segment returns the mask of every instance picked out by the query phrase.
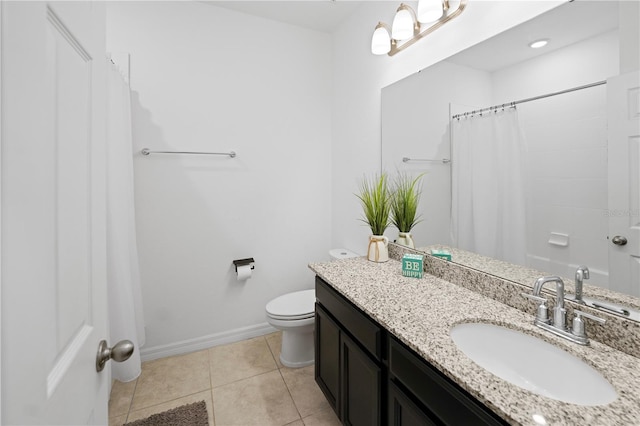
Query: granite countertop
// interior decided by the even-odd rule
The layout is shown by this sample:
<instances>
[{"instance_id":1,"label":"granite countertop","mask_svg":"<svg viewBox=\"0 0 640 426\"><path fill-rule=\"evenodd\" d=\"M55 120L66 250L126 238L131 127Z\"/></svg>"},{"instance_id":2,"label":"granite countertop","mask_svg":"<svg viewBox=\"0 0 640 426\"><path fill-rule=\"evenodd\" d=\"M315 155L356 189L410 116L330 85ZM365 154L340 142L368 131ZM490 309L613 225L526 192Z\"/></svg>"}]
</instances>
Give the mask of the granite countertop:
<instances>
[{"instance_id":1,"label":"granite countertop","mask_svg":"<svg viewBox=\"0 0 640 426\"><path fill-rule=\"evenodd\" d=\"M500 416L512 424L537 425L533 415L542 416L549 425L640 425L640 359L592 340L590 346L580 346L533 326L533 316L464 288L427 274L421 279L402 277L400 262L393 260L383 263L371 262L362 257L321 263L313 263L308 266L334 288L443 373ZM595 368L613 385L619 396L614 402L603 406L581 406L558 401L532 393L501 379L477 365L458 349L448 333L452 327L464 322L484 322L500 325L530 334L549 342L580 358Z\"/></svg>"},{"instance_id":2,"label":"granite countertop","mask_svg":"<svg viewBox=\"0 0 640 426\"><path fill-rule=\"evenodd\" d=\"M497 277L532 287L538 278L548 275L554 275L547 272L507 262L464 250L444 245L433 245L417 248L418 251L428 254L431 249L440 249L448 250L452 255L452 261L469 268L479 270ZM593 284L591 280L585 280L583 284L583 293L586 298L594 298L615 303L631 309L640 310L640 298L610 290L602 286ZM566 294L575 294L575 284L574 279L562 276ZM544 291L554 293L554 290L545 289Z\"/></svg>"}]
</instances>

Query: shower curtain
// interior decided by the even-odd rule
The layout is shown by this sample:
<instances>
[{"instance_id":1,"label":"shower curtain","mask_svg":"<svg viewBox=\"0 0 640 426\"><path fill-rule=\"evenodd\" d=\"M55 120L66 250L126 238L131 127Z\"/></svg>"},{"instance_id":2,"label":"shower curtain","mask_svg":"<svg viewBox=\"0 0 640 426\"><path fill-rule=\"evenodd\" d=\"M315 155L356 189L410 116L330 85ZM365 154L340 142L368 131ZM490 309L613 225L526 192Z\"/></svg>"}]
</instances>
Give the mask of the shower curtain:
<instances>
[{"instance_id":1,"label":"shower curtain","mask_svg":"<svg viewBox=\"0 0 640 426\"><path fill-rule=\"evenodd\" d=\"M487 256L526 266L526 216L525 159L526 147L524 137L519 126L517 110L514 106L503 111L493 111L452 120L452 238L457 247Z\"/></svg>"},{"instance_id":2,"label":"shower curtain","mask_svg":"<svg viewBox=\"0 0 640 426\"><path fill-rule=\"evenodd\" d=\"M140 347L144 344L145 339L135 225L135 216L133 192L133 150L132 143L130 90L119 70L109 61L108 65L107 160L107 268L110 338L109 343L113 345L124 339L132 341L136 347L130 359L121 363L111 362L112 378L125 382L136 379L141 371Z\"/></svg>"}]
</instances>

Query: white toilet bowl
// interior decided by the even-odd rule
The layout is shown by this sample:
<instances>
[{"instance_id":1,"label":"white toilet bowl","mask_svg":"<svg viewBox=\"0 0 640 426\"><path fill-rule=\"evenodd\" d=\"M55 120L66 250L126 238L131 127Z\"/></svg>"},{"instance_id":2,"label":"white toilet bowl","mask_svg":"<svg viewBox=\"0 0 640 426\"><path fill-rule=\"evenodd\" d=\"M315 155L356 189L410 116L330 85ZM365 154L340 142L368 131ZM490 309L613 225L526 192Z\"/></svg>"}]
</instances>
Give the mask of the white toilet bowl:
<instances>
[{"instance_id":1,"label":"white toilet bowl","mask_svg":"<svg viewBox=\"0 0 640 426\"><path fill-rule=\"evenodd\" d=\"M315 315L315 290L312 289L285 294L270 301L266 306L267 322L275 328L282 331L282 340L280 360L284 366L294 368L307 366L314 363L314 342L313 338ZM333 249L329 252L331 259L342 259L358 256L355 252L344 249Z\"/></svg>"},{"instance_id":2,"label":"white toilet bowl","mask_svg":"<svg viewBox=\"0 0 640 426\"><path fill-rule=\"evenodd\" d=\"M314 363L314 344L313 340L315 305L315 290L312 289L285 294L270 301L266 306L267 321L275 328L282 331L282 342L280 360L284 366L294 368L307 366Z\"/></svg>"}]
</instances>

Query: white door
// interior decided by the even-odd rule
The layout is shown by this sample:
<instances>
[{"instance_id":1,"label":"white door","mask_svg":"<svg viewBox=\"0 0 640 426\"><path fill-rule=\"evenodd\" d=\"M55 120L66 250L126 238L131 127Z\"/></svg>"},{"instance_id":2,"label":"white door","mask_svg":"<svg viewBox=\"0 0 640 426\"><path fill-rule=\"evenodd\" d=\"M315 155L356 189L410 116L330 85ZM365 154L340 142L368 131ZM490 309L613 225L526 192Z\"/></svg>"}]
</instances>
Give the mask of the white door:
<instances>
[{"instance_id":1,"label":"white door","mask_svg":"<svg viewBox=\"0 0 640 426\"><path fill-rule=\"evenodd\" d=\"M640 297L640 73L636 71L607 80L608 129L608 174L609 184L608 188L609 198L608 206L609 220L609 280L611 289Z\"/></svg>"},{"instance_id":2,"label":"white door","mask_svg":"<svg viewBox=\"0 0 640 426\"><path fill-rule=\"evenodd\" d=\"M2 2L2 146L1 167L2 309L2 424L106 424L110 368L97 374L95 364L99 341L107 337L105 225L105 5L100 2Z\"/></svg>"}]
</instances>

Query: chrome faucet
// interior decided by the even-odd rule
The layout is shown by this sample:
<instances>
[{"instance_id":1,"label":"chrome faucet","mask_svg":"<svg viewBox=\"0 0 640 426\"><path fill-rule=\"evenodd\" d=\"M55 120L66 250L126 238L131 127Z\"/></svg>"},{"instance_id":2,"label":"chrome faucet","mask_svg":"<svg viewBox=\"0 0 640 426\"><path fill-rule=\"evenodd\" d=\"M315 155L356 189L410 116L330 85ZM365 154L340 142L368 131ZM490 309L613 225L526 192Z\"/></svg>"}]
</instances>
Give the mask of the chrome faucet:
<instances>
[{"instance_id":1,"label":"chrome faucet","mask_svg":"<svg viewBox=\"0 0 640 426\"><path fill-rule=\"evenodd\" d=\"M565 329L566 325L566 311L564 308L564 282L559 276L548 276L546 277L541 277L535 282L532 295L540 297L541 290L546 283L552 282L556 282L556 305L554 309L553 325L557 328Z\"/></svg>"},{"instance_id":2,"label":"chrome faucet","mask_svg":"<svg viewBox=\"0 0 640 426\"><path fill-rule=\"evenodd\" d=\"M575 275L575 296L574 301L581 304L585 304L582 297L583 289L583 282L585 279L589 279L589 269L585 266L580 265L577 269Z\"/></svg>"},{"instance_id":3,"label":"chrome faucet","mask_svg":"<svg viewBox=\"0 0 640 426\"><path fill-rule=\"evenodd\" d=\"M532 294L523 293L520 295L540 303L538 307L534 324L539 327L561 337L582 345L588 345L589 341L585 331L584 322L582 318L588 318L600 324L604 324L605 320L590 314L574 309L574 316L572 328L569 330L566 325L566 311L564 307L564 282L559 276L548 276L539 278L534 285ZM556 282L556 305L554 308L553 325L548 317L547 299L541 296L541 291L544 285L550 282Z\"/></svg>"}]
</instances>

